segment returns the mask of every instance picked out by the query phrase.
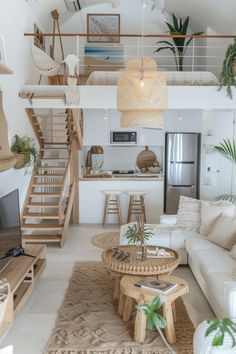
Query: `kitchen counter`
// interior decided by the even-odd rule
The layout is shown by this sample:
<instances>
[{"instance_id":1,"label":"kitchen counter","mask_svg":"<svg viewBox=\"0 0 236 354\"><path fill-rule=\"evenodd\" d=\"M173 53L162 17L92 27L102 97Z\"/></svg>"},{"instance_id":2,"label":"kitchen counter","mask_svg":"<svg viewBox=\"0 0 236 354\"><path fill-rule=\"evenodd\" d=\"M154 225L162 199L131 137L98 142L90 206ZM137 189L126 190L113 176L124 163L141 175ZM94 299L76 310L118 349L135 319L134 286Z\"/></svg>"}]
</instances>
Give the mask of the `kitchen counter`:
<instances>
[{"instance_id":1,"label":"kitchen counter","mask_svg":"<svg viewBox=\"0 0 236 354\"><path fill-rule=\"evenodd\" d=\"M142 191L146 192L145 197L145 201L147 220L148 223L159 223L160 216L163 212L164 186L164 179L162 174L160 177L144 177L124 176L105 178L93 178L79 177L79 191L80 219L80 223L102 223L103 217L105 198L104 190L118 190L123 192L120 197L121 201L122 223L127 223L127 217L129 197L125 191ZM117 220L114 215L109 215L109 223L117 223Z\"/></svg>"},{"instance_id":2,"label":"kitchen counter","mask_svg":"<svg viewBox=\"0 0 236 354\"><path fill-rule=\"evenodd\" d=\"M92 177L84 175L79 177L79 181L134 181L135 179L135 182L142 181L164 181L164 176L161 174L152 176L143 174L142 176L140 175L136 176L138 175L120 174L122 175L113 175L106 177L107 176L101 177L96 177L96 175L92 175Z\"/></svg>"}]
</instances>

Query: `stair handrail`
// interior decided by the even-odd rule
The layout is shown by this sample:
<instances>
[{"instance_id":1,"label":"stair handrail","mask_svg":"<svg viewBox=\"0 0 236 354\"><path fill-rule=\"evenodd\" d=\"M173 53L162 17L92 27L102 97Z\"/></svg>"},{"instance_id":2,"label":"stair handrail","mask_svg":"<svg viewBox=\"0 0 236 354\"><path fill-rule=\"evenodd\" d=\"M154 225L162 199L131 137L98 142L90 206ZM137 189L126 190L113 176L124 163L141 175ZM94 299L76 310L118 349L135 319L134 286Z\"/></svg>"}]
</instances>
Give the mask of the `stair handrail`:
<instances>
[{"instance_id":1,"label":"stair handrail","mask_svg":"<svg viewBox=\"0 0 236 354\"><path fill-rule=\"evenodd\" d=\"M68 181L68 177L70 177L69 173L71 172L72 158L72 154L70 153L66 169L64 177L59 200L59 224L62 224L65 217L65 211L67 203L67 190L68 192L71 185L71 181L69 178L69 183L67 183Z\"/></svg>"},{"instance_id":2,"label":"stair handrail","mask_svg":"<svg viewBox=\"0 0 236 354\"><path fill-rule=\"evenodd\" d=\"M71 119L71 124L72 122L70 129L72 134L72 139L75 139L77 143L77 150L82 150L83 144L83 132L82 125L81 121L83 121L83 110L81 109L71 109L69 110L68 111L68 115L69 115ZM78 117L78 112L80 115L80 117Z\"/></svg>"}]
</instances>

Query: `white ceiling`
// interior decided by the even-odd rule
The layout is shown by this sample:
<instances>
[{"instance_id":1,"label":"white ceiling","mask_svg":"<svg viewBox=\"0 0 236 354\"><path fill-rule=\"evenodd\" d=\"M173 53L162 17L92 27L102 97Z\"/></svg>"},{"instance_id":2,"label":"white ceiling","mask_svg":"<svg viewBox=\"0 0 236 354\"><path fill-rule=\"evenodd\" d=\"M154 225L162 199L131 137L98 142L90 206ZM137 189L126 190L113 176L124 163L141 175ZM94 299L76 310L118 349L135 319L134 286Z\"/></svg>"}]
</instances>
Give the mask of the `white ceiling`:
<instances>
[{"instance_id":1,"label":"white ceiling","mask_svg":"<svg viewBox=\"0 0 236 354\"><path fill-rule=\"evenodd\" d=\"M212 28L217 34L232 34L236 33L236 23L235 19L236 9L236 0L165 0L165 9L170 15L173 11L178 17L186 18L189 14L191 22L191 28L195 31L204 31L208 27ZM45 30L50 30L52 21L51 20L50 13L53 9L57 8L61 15L60 22L65 23L71 16L75 16L77 14L68 12L64 0L28 0L29 4L36 15L45 26ZM105 5L107 13L112 9L113 0L80 0L82 7L97 4L97 6L90 8L99 12L100 4L102 7L103 14ZM132 11L132 7L136 6L140 7L140 12L142 8L142 0L120 0L123 4L127 5L127 11ZM146 13L148 18L148 11L151 11L154 0L146 0L147 6ZM158 4L158 1L163 2L163 0L155 0ZM157 6L153 11L158 11ZM119 6L116 11L119 12Z\"/></svg>"}]
</instances>

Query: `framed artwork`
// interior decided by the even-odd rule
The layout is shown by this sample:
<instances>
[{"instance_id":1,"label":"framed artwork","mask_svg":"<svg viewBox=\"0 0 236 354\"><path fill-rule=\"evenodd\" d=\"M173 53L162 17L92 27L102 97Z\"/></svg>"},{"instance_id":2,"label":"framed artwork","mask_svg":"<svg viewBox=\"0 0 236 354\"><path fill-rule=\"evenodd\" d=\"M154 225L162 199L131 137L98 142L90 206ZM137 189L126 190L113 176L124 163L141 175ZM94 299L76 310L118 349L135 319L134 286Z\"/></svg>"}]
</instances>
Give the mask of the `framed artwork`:
<instances>
[{"instance_id":1,"label":"framed artwork","mask_svg":"<svg viewBox=\"0 0 236 354\"><path fill-rule=\"evenodd\" d=\"M38 47L44 51L45 51L45 37L41 36L37 37L35 35L34 40L34 45ZM34 23L34 33L37 34L41 34L43 33L39 28L37 25L37 24Z\"/></svg>"},{"instance_id":2,"label":"framed artwork","mask_svg":"<svg viewBox=\"0 0 236 354\"><path fill-rule=\"evenodd\" d=\"M84 70L86 75L88 75L94 71L116 71L122 69L124 61L124 49L122 45L113 46L109 45L93 45L85 45L84 50Z\"/></svg>"},{"instance_id":3,"label":"framed artwork","mask_svg":"<svg viewBox=\"0 0 236 354\"><path fill-rule=\"evenodd\" d=\"M7 65L6 60L6 54L5 45L5 41L3 36L0 36L0 63L6 65Z\"/></svg>"},{"instance_id":4,"label":"framed artwork","mask_svg":"<svg viewBox=\"0 0 236 354\"><path fill-rule=\"evenodd\" d=\"M120 15L118 14L88 14L87 17L87 33L91 35L92 34L97 34L95 35L104 34L102 35L109 34L107 35L112 34L116 35L116 34L120 35ZM88 38L88 42L93 43L119 43L120 41L120 37L102 36L103 37L95 36L89 36Z\"/></svg>"}]
</instances>

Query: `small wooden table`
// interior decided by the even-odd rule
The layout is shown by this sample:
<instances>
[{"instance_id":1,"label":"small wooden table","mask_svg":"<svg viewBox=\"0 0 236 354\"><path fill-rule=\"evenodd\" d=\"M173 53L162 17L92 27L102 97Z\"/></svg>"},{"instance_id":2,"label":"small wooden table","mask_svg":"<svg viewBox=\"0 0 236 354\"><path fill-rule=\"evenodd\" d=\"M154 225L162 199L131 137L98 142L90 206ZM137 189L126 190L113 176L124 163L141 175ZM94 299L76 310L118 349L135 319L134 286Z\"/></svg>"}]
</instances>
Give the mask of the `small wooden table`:
<instances>
[{"instance_id":1,"label":"small wooden table","mask_svg":"<svg viewBox=\"0 0 236 354\"><path fill-rule=\"evenodd\" d=\"M158 293L145 288L140 288L134 285L144 277L136 276L123 276L120 282L120 295L118 312L123 316L123 320L126 321L130 320L133 304L135 300L139 305L152 303L151 302ZM165 331L166 337L170 344L176 343L175 329L174 328L175 312L175 308L174 301L181 296L189 292L189 287L186 281L180 278L168 275L160 275L159 279L169 282L175 283L178 285L174 289L167 293L162 295L163 303L162 307L163 311L163 315L166 321L166 326ZM146 317L142 309L138 305L137 312L135 321L134 336L134 341L139 343L143 343L145 339L146 325Z\"/></svg>"},{"instance_id":2,"label":"small wooden table","mask_svg":"<svg viewBox=\"0 0 236 354\"><path fill-rule=\"evenodd\" d=\"M119 300L120 288L120 281L123 275L130 275L151 276L155 275L159 277L159 275L165 274L169 274L179 265L181 258L179 254L174 250L164 247L158 247L168 252L172 252L174 256L173 258L147 258L144 260L138 259L136 256L137 251L141 251L141 247L137 246L126 245L124 246L115 247L125 252L131 253L130 259L128 262L120 260L112 256L113 248L108 248L103 251L102 256L102 260L104 264L108 267L111 273L115 280L114 298ZM156 246L147 246L148 249L152 250L156 249Z\"/></svg>"}]
</instances>

